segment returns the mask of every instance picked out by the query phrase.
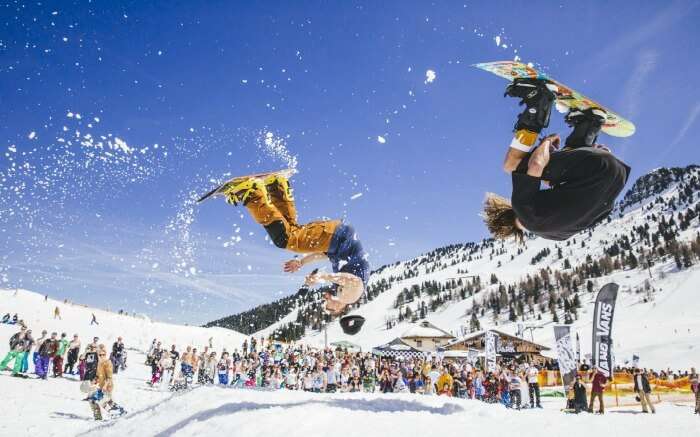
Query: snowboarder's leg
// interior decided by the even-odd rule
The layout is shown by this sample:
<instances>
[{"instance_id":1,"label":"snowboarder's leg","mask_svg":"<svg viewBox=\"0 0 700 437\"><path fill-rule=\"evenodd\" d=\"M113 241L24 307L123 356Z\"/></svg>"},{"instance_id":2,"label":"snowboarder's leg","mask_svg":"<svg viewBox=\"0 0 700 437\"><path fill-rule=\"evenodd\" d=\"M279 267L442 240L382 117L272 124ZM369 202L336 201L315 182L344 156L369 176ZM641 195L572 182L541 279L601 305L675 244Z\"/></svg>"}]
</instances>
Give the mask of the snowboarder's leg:
<instances>
[{"instance_id":1,"label":"snowboarder's leg","mask_svg":"<svg viewBox=\"0 0 700 437\"><path fill-rule=\"evenodd\" d=\"M275 174L265 179L264 183L269 194L270 200L271 202L284 217L290 225L297 225L297 213L291 187L287 178Z\"/></svg>"},{"instance_id":2,"label":"snowboarder's leg","mask_svg":"<svg viewBox=\"0 0 700 437\"><path fill-rule=\"evenodd\" d=\"M508 152L505 166L508 167L508 162L516 162L528 155L533 148L540 132L549 125L549 121L552 105L555 99L555 95L547 86L545 81L534 79L517 79L507 86L505 95L521 99L521 105L525 105L524 111L519 115L514 128L515 133ZM505 168L510 172L514 168Z\"/></svg>"},{"instance_id":3,"label":"snowboarder's leg","mask_svg":"<svg viewBox=\"0 0 700 437\"><path fill-rule=\"evenodd\" d=\"M249 179L232 188L230 192L226 193L228 202L235 204L241 201L247 209L254 220L265 228L276 247L285 248L287 244L290 225L279 210L270 202L268 193L263 182L255 179Z\"/></svg>"},{"instance_id":4,"label":"snowboarder's leg","mask_svg":"<svg viewBox=\"0 0 700 437\"><path fill-rule=\"evenodd\" d=\"M573 131L566 139L565 144L567 148L588 147L592 147L595 143L598 135L603 125L606 116L604 110L594 108L583 110L572 110L566 115L565 120L569 126L573 127Z\"/></svg>"},{"instance_id":5,"label":"snowboarder's leg","mask_svg":"<svg viewBox=\"0 0 700 437\"><path fill-rule=\"evenodd\" d=\"M102 421L102 416L100 407L96 401L92 400L89 403L92 411L94 420Z\"/></svg>"},{"instance_id":6,"label":"snowboarder's leg","mask_svg":"<svg viewBox=\"0 0 700 437\"><path fill-rule=\"evenodd\" d=\"M307 253L326 252L329 246L334 232L340 221L322 221L309 223L304 225L290 224L280 210L273 205L270 199L265 185L259 181L250 180L245 183L240 184L233 190L229 196L231 202L237 202L242 201L256 222L264 226L274 244L278 247L301 253ZM280 203L284 201L287 212L291 218L296 219L296 212L292 208L294 204L279 197Z\"/></svg>"}]
</instances>

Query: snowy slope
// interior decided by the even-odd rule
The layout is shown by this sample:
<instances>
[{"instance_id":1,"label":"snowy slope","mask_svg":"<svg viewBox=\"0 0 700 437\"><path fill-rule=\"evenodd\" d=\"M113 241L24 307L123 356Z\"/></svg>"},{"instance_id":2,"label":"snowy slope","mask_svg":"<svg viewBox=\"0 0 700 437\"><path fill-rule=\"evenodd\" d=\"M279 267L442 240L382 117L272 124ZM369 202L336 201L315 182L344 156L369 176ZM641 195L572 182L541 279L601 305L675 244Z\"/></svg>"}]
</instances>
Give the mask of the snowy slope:
<instances>
[{"instance_id":1,"label":"snowy slope","mask_svg":"<svg viewBox=\"0 0 700 437\"><path fill-rule=\"evenodd\" d=\"M122 336L128 348L146 351L155 337L165 345L175 344L179 347L190 345L198 347L208 344L210 337L214 346L227 348L240 347L245 338L242 334L232 330L221 328L207 328L179 325L152 321L142 316L120 315L116 313L51 299L45 300L44 296L27 290L14 290L0 289L0 313L18 314L33 332L36 339L45 328L48 332L67 333L70 338L77 333L85 346L94 336L99 337L100 341L110 346L118 336ZM0 324L0 338L7 338L16 331L17 327ZM58 306L62 320L54 319L54 310ZM99 325L90 325L93 312L96 317Z\"/></svg>"},{"instance_id":2,"label":"snowy slope","mask_svg":"<svg viewBox=\"0 0 700 437\"><path fill-rule=\"evenodd\" d=\"M699 168L692 166L682 170L681 180L662 186L669 182L653 173L639 180L645 184L637 184L611 216L611 220L577 236L568 242L555 242L542 239L529 239L523 248L512 242L485 242L464 246L437 260L423 256L384 268L370 279L372 285L417 267L418 275L392 284L390 289L351 312L367 318L363 330L355 336L345 336L336 322L328 326L328 341L345 340L354 342L367 349L389 341L407 330L410 322L399 323L391 329L386 330L386 319L397 315L394 302L403 289L427 281L444 282L465 275L479 275L486 288L473 297L448 302L436 311L427 315L426 319L457 336L469 327L469 312L475 299L480 303L496 286L487 285L492 273L505 285L516 283L546 267L564 271L564 259L558 259L558 248L573 266L585 264L589 255L596 259L604 255L604 249L621 236L636 227L649 224L653 233L658 223L649 220L650 214L669 217L675 215L675 209L659 201L674 199L677 204L681 183L698 178ZM640 355L642 365L657 367L677 366L684 368L700 363L700 348L694 347L700 339L700 311L687 304L696 300L695 294L700 283L700 267L696 265L678 272L673 257L666 257L657 262L649 271L643 268L615 272L611 275L593 279L595 290L607 282L615 281L621 285L614 329L615 349L618 363L622 363L634 354ZM574 326L581 335L582 355L590 352L590 328L594 293L587 293L582 286L582 309ZM527 326L542 327L533 331L534 340L553 347L551 316L545 311L542 320L528 319L521 322ZM643 286L647 279L655 290L653 302L641 303L643 295L633 292ZM679 232L678 241L694 239L700 226L696 217L687 229ZM267 336L279 327L296 319L295 310L277 323L255 334ZM516 324L509 322L507 311L499 315L498 329L515 334ZM308 332L302 341L322 346L324 340L324 332ZM493 315L488 312L480 320L482 328L495 327ZM551 253L533 265L532 258L545 249ZM691 198L685 206L697 207L697 201ZM415 312L420 302L408 303ZM469 256L472 251L472 261L461 261ZM636 250L639 245L632 242L632 248Z\"/></svg>"}]
</instances>

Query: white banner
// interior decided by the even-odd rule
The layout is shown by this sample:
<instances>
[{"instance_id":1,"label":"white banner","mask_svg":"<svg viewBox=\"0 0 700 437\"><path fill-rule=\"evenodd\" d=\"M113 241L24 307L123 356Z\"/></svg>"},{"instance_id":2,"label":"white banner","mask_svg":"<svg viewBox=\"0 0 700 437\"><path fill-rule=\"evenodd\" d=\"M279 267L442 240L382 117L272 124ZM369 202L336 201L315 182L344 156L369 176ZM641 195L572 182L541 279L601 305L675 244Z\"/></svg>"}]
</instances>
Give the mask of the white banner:
<instances>
[{"instance_id":1,"label":"white banner","mask_svg":"<svg viewBox=\"0 0 700 437\"><path fill-rule=\"evenodd\" d=\"M496 342L497 334L491 331L487 331L485 334L485 350L486 368L488 372L496 372Z\"/></svg>"}]
</instances>

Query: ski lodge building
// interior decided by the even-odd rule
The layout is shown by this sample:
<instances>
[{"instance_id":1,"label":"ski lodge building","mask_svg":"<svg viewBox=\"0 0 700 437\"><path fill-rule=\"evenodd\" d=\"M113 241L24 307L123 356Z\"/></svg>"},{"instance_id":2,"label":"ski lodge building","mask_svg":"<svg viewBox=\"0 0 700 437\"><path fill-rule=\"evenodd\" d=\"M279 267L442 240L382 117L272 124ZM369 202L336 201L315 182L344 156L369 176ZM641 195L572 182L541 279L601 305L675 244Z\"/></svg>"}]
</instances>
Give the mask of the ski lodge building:
<instances>
[{"instance_id":1,"label":"ski lodge building","mask_svg":"<svg viewBox=\"0 0 700 437\"><path fill-rule=\"evenodd\" d=\"M547 362L551 361L551 358L542 355L542 351L549 351L550 348L497 330L489 330L497 334L496 341L496 345L497 363L514 361L532 363L539 365L543 365ZM448 357L452 351L455 356L459 352L477 351L481 357L485 350L485 337L486 331L479 331L447 342L440 350Z\"/></svg>"},{"instance_id":2,"label":"ski lodge building","mask_svg":"<svg viewBox=\"0 0 700 437\"><path fill-rule=\"evenodd\" d=\"M399 337L403 343L423 352L436 352L438 348L442 347L456 338L448 332L441 329L427 321L422 321L414 324Z\"/></svg>"}]
</instances>

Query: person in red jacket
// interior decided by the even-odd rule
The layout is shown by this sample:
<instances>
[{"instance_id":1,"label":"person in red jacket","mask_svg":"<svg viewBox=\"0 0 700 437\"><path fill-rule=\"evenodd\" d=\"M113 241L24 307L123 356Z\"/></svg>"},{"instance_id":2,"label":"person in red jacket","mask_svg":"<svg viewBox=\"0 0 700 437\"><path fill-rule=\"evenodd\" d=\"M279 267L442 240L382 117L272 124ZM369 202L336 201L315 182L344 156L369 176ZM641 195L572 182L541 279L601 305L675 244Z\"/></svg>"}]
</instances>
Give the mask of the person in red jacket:
<instances>
[{"instance_id":1,"label":"person in red jacket","mask_svg":"<svg viewBox=\"0 0 700 437\"><path fill-rule=\"evenodd\" d=\"M596 366L593 366L592 371L592 378L591 380L592 384L591 399L590 397L589 411L593 413L594 400L598 398L600 407L598 411L599 414L604 414L604 408L603 393L605 389L608 379Z\"/></svg>"}]
</instances>

